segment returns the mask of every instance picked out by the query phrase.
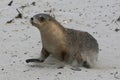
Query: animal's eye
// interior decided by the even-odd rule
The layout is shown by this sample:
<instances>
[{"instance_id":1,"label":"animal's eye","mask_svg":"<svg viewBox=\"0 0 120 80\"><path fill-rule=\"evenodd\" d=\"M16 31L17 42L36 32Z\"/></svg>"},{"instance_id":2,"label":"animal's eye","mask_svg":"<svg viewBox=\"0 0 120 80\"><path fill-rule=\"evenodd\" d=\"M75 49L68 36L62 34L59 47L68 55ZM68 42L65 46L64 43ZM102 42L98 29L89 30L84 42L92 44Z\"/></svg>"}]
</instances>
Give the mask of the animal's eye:
<instances>
[{"instance_id":1,"label":"animal's eye","mask_svg":"<svg viewBox=\"0 0 120 80\"><path fill-rule=\"evenodd\" d=\"M40 18L39 16L39 19L42 23L45 19L45 18L41 16Z\"/></svg>"}]
</instances>

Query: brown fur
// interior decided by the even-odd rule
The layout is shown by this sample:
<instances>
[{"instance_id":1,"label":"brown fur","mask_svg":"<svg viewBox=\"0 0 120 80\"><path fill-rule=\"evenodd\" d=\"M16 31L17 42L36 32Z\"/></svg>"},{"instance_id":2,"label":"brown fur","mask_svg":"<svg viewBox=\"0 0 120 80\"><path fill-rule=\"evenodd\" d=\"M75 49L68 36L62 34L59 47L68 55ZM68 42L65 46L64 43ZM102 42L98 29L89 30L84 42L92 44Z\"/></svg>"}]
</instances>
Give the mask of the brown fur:
<instances>
[{"instance_id":1,"label":"brown fur","mask_svg":"<svg viewBox=\"0 0 120 80\"><path fill-rule=\"evenodd\" d=\"M73 63L75 60L77 64L75 65L81 64L85 67L93 67L98 53L98 44L96 40L88 33L83 31L81 31L65 28L58 22L53 18L50 16L46 14L37 14L31 18L31 23L39 29L41 33L41 37L43 46L44 47L41 52L42 52L40 60L44 61L49 55L50 54L54 56L56 58L67 63Z\"/></svg>"}]
</instances>

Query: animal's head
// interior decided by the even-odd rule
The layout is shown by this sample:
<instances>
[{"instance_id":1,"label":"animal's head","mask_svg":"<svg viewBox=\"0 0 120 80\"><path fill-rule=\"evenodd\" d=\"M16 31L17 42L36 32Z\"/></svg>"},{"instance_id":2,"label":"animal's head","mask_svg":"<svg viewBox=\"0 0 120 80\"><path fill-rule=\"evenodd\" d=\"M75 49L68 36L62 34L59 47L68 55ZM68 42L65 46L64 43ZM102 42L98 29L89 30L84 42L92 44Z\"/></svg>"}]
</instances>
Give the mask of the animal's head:
<instances>
[{"instance_id":1,"label":"animal's head","mask_svg":"<svg viewBox=\"0 0 120 80\"><path fill-rule=\"evenodd\" d=\"M45 26L50 24L51 22L55 21L55 19L51 17L51 16L47 14L44 14L40 13L42 14L37 14L32 17L31 20L31 24L35 26L40 29L40 28L45 27Z\"/></svg>"}]
</instances>

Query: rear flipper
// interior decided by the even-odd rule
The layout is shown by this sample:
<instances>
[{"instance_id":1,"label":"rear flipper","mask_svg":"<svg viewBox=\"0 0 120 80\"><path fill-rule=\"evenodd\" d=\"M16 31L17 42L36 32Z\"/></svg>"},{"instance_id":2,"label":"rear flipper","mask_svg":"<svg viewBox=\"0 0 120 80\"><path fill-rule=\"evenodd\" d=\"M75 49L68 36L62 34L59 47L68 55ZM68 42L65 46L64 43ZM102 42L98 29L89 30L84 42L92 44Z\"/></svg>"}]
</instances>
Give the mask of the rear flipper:
<instances>
[{"instance_id":1,"label":"rear flipper","mask_svg":"<svg viewBox=\"0 0 120 80\"><path fill-rule=\"evenodd\" d=\"M79 60L74 60L72 63L72 68L71 69L75 71L81 71L80 67L82 66L86 68L91 68L90 64L86 61L79 61L81 60L77 61Z\"/></svg>"},{"instance_id":2,"label":"rear flipper","mask_svg":"<svg viewBox=\"0 0 120 80\"><path fill-rule=\"evenodd\" d=\"M82 66L86 68L94 68L98 57L98 54L94 52L87 54L82 54L83 59Z\"/></svg>"},{"instance_id":3,"label":"rear flipper","mask_svg":"<svg viewBox=\"0 0 120 80\"><path fill-rule=\"evenodd\" d=\"M75 58L72 63L72 68L71 69L75 71L81 71L80 67L80 63L79 65L78 62Z\"/></svg>"},{"instance_id":4,"label":"rear flipper","mask_svg":"<svg viewBox=\"0 0 120 80\"><path fill-rule=\"evenodd\" d=\"M76 71L81 71L80 67L75 67L77 66L73 67L70 69Z\"/></svg>"},{"instance_id":5,"label":"rear flipper","mask_svg":"<svg viewBox=\"0 0 120 80\"><path fill-rule=\"evenodd\" d=\"M86 61L83 61L82 66L86 68L91 68L90 64Z\"/></svg>"}]
</instances>

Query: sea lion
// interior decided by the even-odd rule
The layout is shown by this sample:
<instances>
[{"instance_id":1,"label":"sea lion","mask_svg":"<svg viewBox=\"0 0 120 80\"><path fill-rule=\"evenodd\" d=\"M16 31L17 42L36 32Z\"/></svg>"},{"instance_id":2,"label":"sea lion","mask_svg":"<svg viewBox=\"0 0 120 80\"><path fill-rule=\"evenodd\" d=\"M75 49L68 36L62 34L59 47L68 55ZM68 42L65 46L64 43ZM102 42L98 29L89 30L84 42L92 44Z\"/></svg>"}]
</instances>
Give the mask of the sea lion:
<instances>
[{"instance_id":1,"label":"sea lion","mask_svg":"<svg viewBox=\"0 0 120 80\"><path fill-rule=\"evenodd\" d=\"M56 20L52 17L50 15L41 13L42 14L37 14L30 19L32 25L38 28L41 34L42 43L43 47L41 51L41 55L40 59L27 59L26 61L27 63L32 62L44 62L46 58L50 55L52 55L59 60L64 62L67 63L71 64L76 67L78 66L82 66L88 68L93 68L95 64L96 60L97 61L99 49L97 40L91 35L87 32L78 30L70 29L64 27Z\"/></svg>"}]
</instances>

